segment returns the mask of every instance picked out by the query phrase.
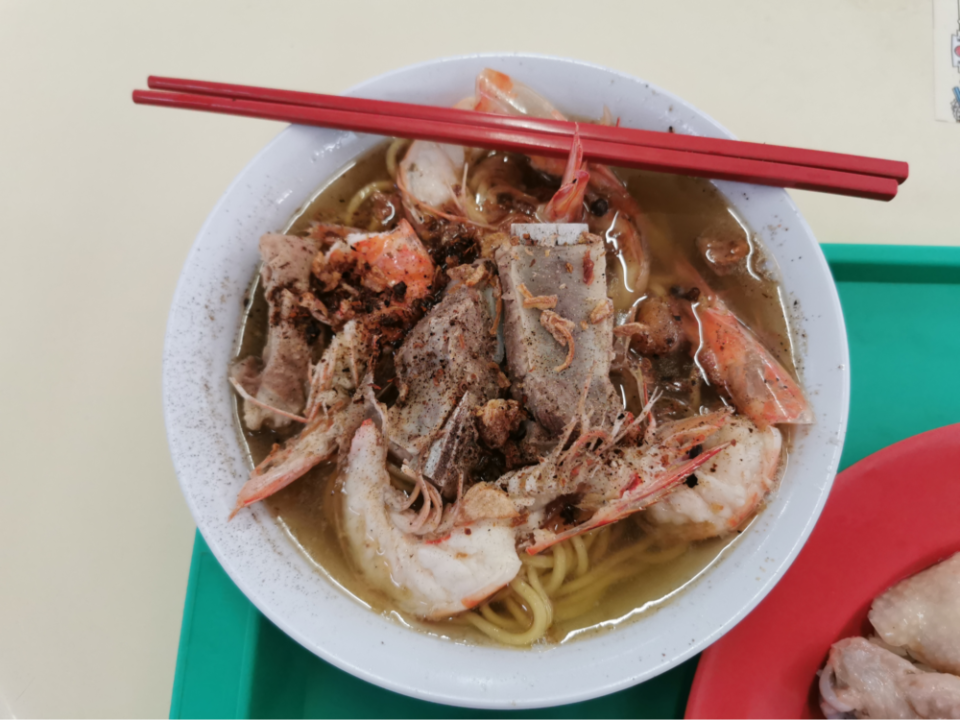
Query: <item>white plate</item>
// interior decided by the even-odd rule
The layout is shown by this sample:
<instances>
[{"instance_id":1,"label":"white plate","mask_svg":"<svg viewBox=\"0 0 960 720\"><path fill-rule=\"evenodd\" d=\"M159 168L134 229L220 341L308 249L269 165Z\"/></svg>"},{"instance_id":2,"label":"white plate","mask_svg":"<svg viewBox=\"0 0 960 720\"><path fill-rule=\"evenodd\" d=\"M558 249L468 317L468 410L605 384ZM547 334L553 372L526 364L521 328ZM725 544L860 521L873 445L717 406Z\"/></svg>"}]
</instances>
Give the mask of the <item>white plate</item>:
<instances>
[{"instance_id":1,"label":"white plate","mask_svg":"<svg viewBox=\"0 0 960 720\"><path fill-rule=\"evenodd\" d=\"M841 309L828 266L814 236L784 190L718 181L717 186L758 235L783 272L782 297L791 311L805 385L817 422L799 433L782 485L771 503L718 564L656 611L612 632L558 646L522 651L455 644L407 629L362 607L323 577L260 505L226 520L249 471L232 421L233 398L225 375L238 335L244 294L259 262L257 243L261 233L278 230L337 171L381 138L293 125L279 134L239 175L209 216L190 252L176 291L168 323L163 369L165 419L173 461L187 502L209 547L239 588L269 619L305 647L340 668L382 687L426 700L480 708L532 708L584 700L619 690L656 676L705 648L751 610L781 577L808 536L827 497L837 467L846 426L849 391L848 351ZM578 61L527 55L487 55L437 60L390 73L357 86L348 94L447 106L471 93L475 76L484 66L501 70L536 88L564 112L596 117L605 104L629 126L716 137L733 137L716 122L673 95L640 80Z\"/></svg>"}]
</instances>

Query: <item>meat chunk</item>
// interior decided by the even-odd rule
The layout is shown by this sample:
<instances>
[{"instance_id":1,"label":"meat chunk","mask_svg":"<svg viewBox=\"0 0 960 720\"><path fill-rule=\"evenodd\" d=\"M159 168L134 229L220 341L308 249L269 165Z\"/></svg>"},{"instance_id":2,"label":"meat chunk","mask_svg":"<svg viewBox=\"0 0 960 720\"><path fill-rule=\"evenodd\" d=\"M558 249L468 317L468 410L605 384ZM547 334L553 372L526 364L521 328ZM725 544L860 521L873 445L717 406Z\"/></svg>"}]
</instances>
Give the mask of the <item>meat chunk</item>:
<instances>
[{"instance_id":1,"label":"meat chunk","mask_svg":"<svg viewBox=\"0 0 960 720\"><path fill-rule=\"evenodd\" d=\"M950 558L899 583L875 599L868 617L880 636L887 644L905 649L913 657L939 671L960 674L960 552Z\"/></svg>"},{"instance_id":2,"label":"meat chunk","mask_svg":"<svg viewBox=\"0 0 960 720\"><path fill-rule=\"evenodd\" d=\"M514 518L519 514L514 504L502 489L491 483L477 483L464 495L460 511L456 520L456 525L465 526L479 521L490 520L506 520Z\"/></svg>"},{"instance_id":3,"label":"meat chunk","mask_svg":"<svg viewBox=\"0 0 960 720\"><path fill-rule=\"evenodd\" d=\"M495 232L491 233L485 233L478 238L478 242L480 249L480 254L482 258L489 259L493 259L498 247L512 245L512 240L511 236L503 232Z\"/></svg>"},{"instance_id":4,"label":"meat chunk","mask_svg":"<svg viewBox=\"0 0 960 720\"><path fill-rule=\"evenodd\" d=\"M675 299L654 296L647 299L639 305L635 321L615 328L615 334L632 337L633 347L644 356L667 355L686 346L681 312Z\"/></svg>"},{"instance_id":5,"label":"meat chunk","mask_svg":"<svg viewBox=\"0 0 960 720\"><path fill-rule=\"evenodd\" d=\"M400 194L392 192L386 193L379 191L375 191L371 198L371 216L380 224L385 226L394 221L402 211L402 204Z\"/></svg>"},{"instance_id":6,"label":"meat chunk","mask_svg":"<svg viewBox=\"0 0 960 720\"><path fill-rule=\"evenodd\" d=\"M735 270L750 253L750 246L743 228L737 227L731 227L713 228L702 233L697 239L696 244L703 258L715 273L719 275L726 275Z\"/></svg>"},{"instance_id":7,"label":"meat chunk","mask_svg":"<svg viewBox=\"0 0 960 720\"><path fill-rule=\"evenodd\" d=\"M613 419L623 408L609 378L613 341L613 319L601 316L599 322L591 322L591 316L599 305L607 300L604 243L599 237L584 233L578 243L569 245L525 244L501 246L496 252L504 303L504 338L514 398L525 404L539 423L553 435L558 435L576 413L585 386L589 383L586 410L596 424ZM540 310L529 298L549 298L556 296L556 305L550 310Z\"/></svg>"},{"instance_id":8,"label":"meat chunk","mask_svg":"<svg viewBox=\"0 0 960 720\"><path fill-rule=\"evenodd\" d=\"M839 641L831 648L828 661L820 677L821 708L827 718L855 717L860 718L960 718L960 677L948 674L924 672L905 659L863 638L855 637Z\"/></svg>"},{"instance_id":9,"label":"meat chunk","mask_svg":"<svg viewBox=\"0 0 960 720\"><path fill-rule=\"evenodd\" d=\"M456 493L459 472L469 465L476 439L476 429L471 410L498 395L499 368L492 362L496 349L496 336L491 334L492 321L486 302L477 288L463 283L454 285L444 299L415 326L395 356L400 398L389 414L389 432L392 451L405 461L415 461L425 454L423 471L447 498Z\"/></svg>"},{"instance_id":10,"label":"meat chunk","mask_svg":"<svg viewBox=\"0 0 960 720\"><path fill-rule=\"evenodd\" d=\"M517 401L513 400L493 399L474 411L477 418L477 427L481 439L487 447L494 449L502 448L513 433L517 432L526 415Z\"/></svg>"},{"instance_id":11,"label":"meat chunk","mask_svg":"<svg viewBox=\"0 0 960 720\"><path fill-rule=\"evenodd\" d=\"M306 332L311 323L310 314L299 303L299 296L308 291L311 264L320 247L317 239L269 233L260 239L260 251L263 262L261 280L269 307L268 334L261 361L250 357L232 369L231 374L259 404L246 400L244 404L244 420L249 430L258 430L265 424L278 429L290 424L290 419L270 411L264 405L292 414L299 413L303 408L311 354Z\"/></svg>"}]
</instances>

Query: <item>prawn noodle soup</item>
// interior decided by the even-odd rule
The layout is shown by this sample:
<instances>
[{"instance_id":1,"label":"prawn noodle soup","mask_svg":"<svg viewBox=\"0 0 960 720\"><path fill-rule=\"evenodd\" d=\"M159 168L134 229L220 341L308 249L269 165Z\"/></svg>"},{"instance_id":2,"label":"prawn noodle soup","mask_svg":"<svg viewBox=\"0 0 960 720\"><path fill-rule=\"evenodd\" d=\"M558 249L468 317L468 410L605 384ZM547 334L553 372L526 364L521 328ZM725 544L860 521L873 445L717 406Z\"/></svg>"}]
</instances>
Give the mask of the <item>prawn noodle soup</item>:
<instances>
[{"instance_id":1,"label":"prawn noodle soup","mask_svg":"<svg viewBox=\"0 0 960 720\"><path fill-rule=\"evenodd\" d=\"M362 603L407 625L452 639L520 646L564 640L617 625L651 611L701 574L752 520L784 471L791 424L810 422L811 414L797 382L790 333L777 284L755 239L711 184L701 179L607 168L583 162L577 138L568 159L539 158L400 140L384 143L339 172L294 219L284 233L261 238L262 269L251 288L238 353L229 375L238 395L237 420L254 469L233 511L264 499L289 536L320 571ZM546 100L502 74L486 69L477 79L476 94L458 105L482 110L557 116Z\"/></svg>"}]
</instances>

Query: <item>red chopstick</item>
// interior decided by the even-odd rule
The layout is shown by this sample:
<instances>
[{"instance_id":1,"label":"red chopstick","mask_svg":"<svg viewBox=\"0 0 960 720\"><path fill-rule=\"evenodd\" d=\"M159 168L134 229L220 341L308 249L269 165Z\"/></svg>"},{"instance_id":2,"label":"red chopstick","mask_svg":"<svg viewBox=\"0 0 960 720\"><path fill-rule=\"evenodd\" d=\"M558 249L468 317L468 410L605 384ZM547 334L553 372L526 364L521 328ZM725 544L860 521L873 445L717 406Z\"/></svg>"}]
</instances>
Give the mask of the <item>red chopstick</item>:
<instances>
[{"instance_id":1,"label":"red chopstick","mask_svg":"<svg viewBox=\"0 0 960 720\"><path fill-rule=\"evenodd\" d=\"M207 95L136 90L133 94L134 103L173 107L281 121L375 134L441 142L545 156L566 157L571 149L569 136L527 130L478 126L381 114L329 109L269 102L234 99ZM815 191L889 201L896 195L898 183L891 178L803 166L624 144L587 138L583 140L584 157L589 160L610 165L709 178Z\"/></svg>"},{"instance_id":2,"label":"red chopstick","mask_svg":"<svg viewBox=\"0 0 960 720\"><path fill-rule=\"evenodd\" d=\"M572 136L574 123L565 121L477 112L451 108L265 88L259 87L155 76L149 76L147 85L150 89L200 94L239 99L297 105L335 110L372 113L498 128L526 130ZM579 123L581 138L730 157L788 164L893 178L901 183L907 179L910 169L905 162L838 153L780 146L583 123Z\"/></svg>"}]
</instances>

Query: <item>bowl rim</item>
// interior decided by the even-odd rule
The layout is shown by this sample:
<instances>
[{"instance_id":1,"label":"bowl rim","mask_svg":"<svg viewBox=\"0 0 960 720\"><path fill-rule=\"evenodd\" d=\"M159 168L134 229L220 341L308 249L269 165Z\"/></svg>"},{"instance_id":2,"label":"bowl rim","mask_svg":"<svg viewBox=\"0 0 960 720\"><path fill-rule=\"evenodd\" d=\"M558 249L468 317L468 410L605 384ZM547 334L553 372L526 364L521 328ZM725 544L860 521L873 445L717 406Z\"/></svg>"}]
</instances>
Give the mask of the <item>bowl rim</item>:
<instances>
[{"instance_id":1,"label":"bowl rim","mask_svg":"<svg viewBox=\"0 0 960 720\"><path fill-rule=\"evenodd\" d=\"M847 426L850 388L849 357L845 326L836 288L824 256L812 231L785 190L778 191L794 214L789 221L797 224L809 238L815 251L812 260L829 282L829 307L839 326L841 343L837 349L841 358L841 396L831 401L837 409L836 444L819 497L802 529L795 537L793 545L750 598L720 626L700 638L688 648L678 652L649 672L595 682L585 689L570 689L548 698L541 695L531 698L472 696L414 687L369 670L322 647L263 600L246 576L231 562L218 538L208 534L179 461L183 448L178 445L176 418L172 410L171 369L167 360L173 355L178 341L174 328L178 309L188 296L186 270L199 258L201 242L238 187L245 182L248 173L275 150L298 126L287 126L245 165L218 200L200 229L187 257L173 296L164 345L163 392L165 428L179 483L199 529L217 560L247 598L268 618L288 635L311 652L337 667L375 685L422 700L480 709L524 709L546 707L587 700L628 688L665 672L700 652L732 628L762 600L787 570L808 538L824 506L837 469ZM438 58L391 70L352 86L344 95L361 95L368 87L411 71L434 67L447 63L474 60L520 59L581 66L608 74L630 83L640 82L651 91L692 112L720 136L735 139L734 135L708 115L672 93L644 80L594 63L537 53L473 53ZM734 201L720 186L737 184L714 182L729 203ZM595 642L594 637L576 641L581 647ZM519 651L495 647L497 653L514 653Z\"/></svg>"}]
</instances>

